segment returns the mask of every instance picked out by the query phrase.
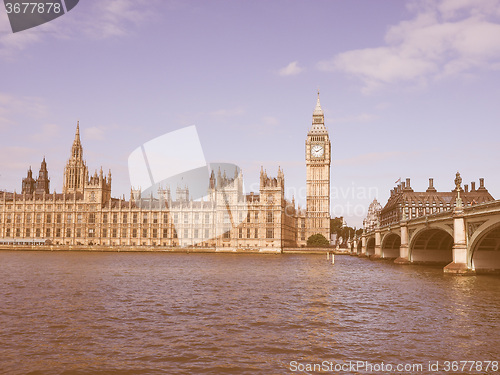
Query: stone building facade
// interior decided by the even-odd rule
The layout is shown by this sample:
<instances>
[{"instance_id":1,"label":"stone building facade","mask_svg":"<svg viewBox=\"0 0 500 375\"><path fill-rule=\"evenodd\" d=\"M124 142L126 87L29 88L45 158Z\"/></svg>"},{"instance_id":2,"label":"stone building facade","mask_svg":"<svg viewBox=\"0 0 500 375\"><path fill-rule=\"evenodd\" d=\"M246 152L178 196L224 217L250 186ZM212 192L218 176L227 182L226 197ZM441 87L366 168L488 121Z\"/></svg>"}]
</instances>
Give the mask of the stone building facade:
<instances>
[{"instance_id":1,"label":"stone building facade","mask_svg":"<svg viewBox=\"0 0 500 375\"><path fill-rule=\"evenodd\" d=\"M363 222L363 228L368 232L376 229L377 225L379 225L380 217L380 213L382 209L382 207L380 203L375 199L374 199L370 205L369 204L367 215Z\"/></svg>"},{"instance_id":2,"label":"stone building facade","mask_svg":"<svg viewBox=\"0 0 500 375\"><path fill-rule=\"evenodd\" d=\"M457 188L450 191L438 192L434 186L434 182L432 178L429 179L429 185L425 192L415 192L411 187L409 177L407 179L392 190L387 204L380 211L380 225L385 226L400 222L404 214L407 219L411 219L454 209L458 192ZM460 189L460 196L465 207L468 206L493 201L494 199L485 187L483 178L479 178L479 186L476 190L476 182L471 182L470 190L468 184L464 185L464 189ZM455 180L461 179L460 175L458 172Z\"/></svg>"},{"instance_id":3,"label":"stone building facade","mask_svg":"<svg viewBox=\"0 0 500 375\"><path fill-rule=\"evenodd\" d=\"M318 102L313 117L313 125L306 142L306 155L308 179L307 211L296 207L294 199L290 201L285 198L285 180L283 171L279 168L276 177L270 176L261 168L259 193L243 193L243 176L241 171L212 171L207 186L207 196L196 200L190 198L188 188L177 188L174 200L169 187L159 189L157 196L142 197L140 190L131 189L129 200L111 197L111 170L106 176L102 169L91 176L84 159L78 124L69 159L66 163L62 193L50 193L47 167L44 158L38 180L33 180L31 168L23 182L22 192L0 192L0 244L46 244L72 246L80 245L93 246L202 247L228 251L237 250L251 250L278 252L285 247L304 246L309 235L329 231L329 225L330 146L318 97ZM314 145L320 145L325 149L321 156L314 155Z\"/></svg>"},{"instance_id":4,"label":"stone building facade","mask_svg":"<svg viewBox=\"0 0 500 375\"><path fill-rule=\"evenodd\" d=\"M306 140L306 182L307 196L306 219L306 239L312 235L319 233L323 235L327 240L330 238L330 175L331 153L331 143L329 139L329 135L324 120L324 114L320 104L319 91L318 94L317 103L313 113L313 121ZM301 244L306 245L302 241Z\"/></svg>"}]
</instances>

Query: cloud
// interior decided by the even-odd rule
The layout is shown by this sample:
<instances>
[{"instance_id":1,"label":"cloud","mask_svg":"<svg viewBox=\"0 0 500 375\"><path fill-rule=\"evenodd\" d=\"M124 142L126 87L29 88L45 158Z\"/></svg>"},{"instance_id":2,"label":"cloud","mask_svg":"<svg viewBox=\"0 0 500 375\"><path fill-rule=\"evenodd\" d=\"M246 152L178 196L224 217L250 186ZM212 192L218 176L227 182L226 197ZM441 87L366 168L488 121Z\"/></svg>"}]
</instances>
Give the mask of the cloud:
<instances>
[{"instance_id":1,"label":"cloud","mask_svg":"<svg viewBox=\"0 0 500 375\"><path fill-rule=\"evenodd\" d=\"M80 27L89 37L100 39L111 37L121 36L129 34L133 28L142 24L154 16L155 12L152 11L152 6L158 1L140 0L112 0L110 1L101 1L93 3L93 8L91 8L91 17L84 19Z\"/></svg>"},{"instance_id":2,"label":"cloud","mask_svg":"<svg viewBox=\"0 0 500 375\"><path fill-rule=\"evenodd\" d=\"M29 29L23 32L13 33L8 18L7 13L3 12L0 12L0 58L7 60L11 60L18 51L22 50L31 44L37 43L40 39L42 34L37 32L33 29Z\"/></svg>"},{"instance_id":3,"label":"cloud","mask_svg":"<svg viewBox=\"0 0 500 375\"><path fill-rule=\"evenodd\" d=\"M45 124L41 127L40 132L31 135L31 139L36 141L50 141L57 137L60 132L60 128L57 124Z\"/></svg>"},{"instance_id":4,"label":"cloud","mask_svg":"<svg viewBox=\"0 0 500 375\"><path fill-rule=\"evenodd\" d=\"M94 126L93 127L85 128L83 130L83 135L86 140L93 140L100 141L105 139L105 130L106 129Z\"/></svg>"},{"instance_id":5,"label":"cloud","mask_svg":"<svg viewBox=\"0 0 500 375\"><path fill-rule=\"evenodd\" d=\"M220 117L225 118L229 117L238 116L245 114L245 110L241 107L235 107L237 108L225 109L221 109L210 112L210 115L216 117Z\"/></svg>"},{"instance_id":6,"label":"cloud","mask_svg":"<svg viewBox=\"0 0 500 375\"><path fill-rule=\"evenodd\" d=\"M113 37L118 37L132 33L134 29L155 17L154 6L160 2L156 0L111 0L90 2L88 6L80 5L66 15L34 28L15 33L12 32L6 13L0 12L0 59L13 59L21 51L36 43L52 38L63 39L79 38L84 37L90 39L103 39ZM78 13L78 17L74 16Z\"/></svg>"},{"instance_id":7,"label":"cloud","mask_svg":"<svg viewBox=\"0 0 500 375\"><path fill-rule=\"evenodd\" d=\"M345 116L345 117L334 118L327 122L336 123L342 123L363 122L370 122L378 118L376 117L378 116L371 114L366 113L362 113L358 115Z\"/></svg>"},{"instance_id":8,"label":"cloud","mask_svg":"<svg viewBox=\"0 0 500 375\"><path fill-rule=\"evenodd\" d=\"M20 96L13 95L0 92L0 128L4 128L16 124L15 118L19 117L21 115L26 115L32 119L41 119L47 115L48 110L42 99L36 97Z\"/></svg>"},{"instance_id":9,"label":"cloud","mask_svg":"<svg viewBox=\"0 0 500 375\"><path fill-rule=\"evenodd\" d=\"M0 150L0 168L3 170L15 171L18 170L28 169L29 165L27 161L39 157L38 150L33 149L32 147L27 147L11 146L9 147L2 147ZM5 179L9 176L4 176Z\"/></svg>"},{"instance_id":10,"label":"cloud","mask_svg":"<svg viewBox=\"0 0 500 375\"><path fill-rule=\"evenodd\" d=\"M265 124L266 126L273 127L278 126L280 122L279 119L273 116L265 116L262 118L263 124Z\"/></svg>"},{"instance_id":11,"label":"cloud","mask_svg":"<svg viewBox=\"0 0 500 375\"><path fill-rule=\"evenodd\" d=\"M334 160L332 164L339 166L362 166L371 165L387 159L396 159L402 156L406 156L406 154L402 152L388 152L376 152L358 155L354 157L345 159Z\"/></svg>"},{"instance_id":12,"label":"cloud","mask_svg":"<svg viewBox=\"0 0 500 375\"><path fill-rule=\"evenodd\" d=\"M425 85L432 81L460 74L470 73L474 69L500 69L500 0L443 0L441 1L427 1L411 3L409 9L416 13L414 18L390 27L385 36L385 45L378 47L353 50L341 53L328 60L319 62L317 66L320 70L345 72L359 78L363 83L363 90L366 94L386 85L402 82L409 82Z\"/></svg>"},{"instance_id":13,"label":"cloud","mask_svg":"<svg viewBox=\"0 0 500 375\"><path fill-rule=\"evenodd\" d=\"M278 74L281 76L289 76L296 75L302 72L304 69L298 66L298 61L294 61L290 63L285 67L279 70Z\"/></svg>"}]
</instances>

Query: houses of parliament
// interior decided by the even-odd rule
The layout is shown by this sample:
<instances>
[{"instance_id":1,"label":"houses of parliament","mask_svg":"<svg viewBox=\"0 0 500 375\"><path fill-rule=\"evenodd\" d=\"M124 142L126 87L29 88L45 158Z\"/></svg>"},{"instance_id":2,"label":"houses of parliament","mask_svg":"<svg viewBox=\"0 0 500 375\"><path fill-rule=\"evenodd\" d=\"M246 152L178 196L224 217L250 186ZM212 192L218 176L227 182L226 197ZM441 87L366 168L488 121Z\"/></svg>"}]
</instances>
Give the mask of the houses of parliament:
<instances>
[{"instance_id":1,"label":"houses of parliament","mask_svg":"<svg viewBox=\"0 0 500 375\"><path fill-rule=\"evenodd\" d=\"M306 208L302 209L284 196L285 179L283 171L279 168L276 177L270 176L261 168L259 193L251 192L247 195L243 191L243 177L241 171L211 171L206 197L195 200L189 197L189 187L166 187L159 190L157 196L142 197L140 190L131 189L130 200L111 197L111 170L106 175L102 169L91 174L84 159L78 124L69 159L65 166L62 193L50 192L50 180L46 162L44 157L36 180L31 169L23 180L21 193L11 192L0 192L0 245L49 245L64 248L75 248L79 246L116 247L156 247L160 248L189 247L211 248L217 251L245 251L278 252L287 247L305 247L310 236L319 233L328 239L330 235L330 179L331 145L318 95L317 102L305 143L306 177ZM176 192L174 200L170 190L175 188Z\"/></svg>"}]
</instances>

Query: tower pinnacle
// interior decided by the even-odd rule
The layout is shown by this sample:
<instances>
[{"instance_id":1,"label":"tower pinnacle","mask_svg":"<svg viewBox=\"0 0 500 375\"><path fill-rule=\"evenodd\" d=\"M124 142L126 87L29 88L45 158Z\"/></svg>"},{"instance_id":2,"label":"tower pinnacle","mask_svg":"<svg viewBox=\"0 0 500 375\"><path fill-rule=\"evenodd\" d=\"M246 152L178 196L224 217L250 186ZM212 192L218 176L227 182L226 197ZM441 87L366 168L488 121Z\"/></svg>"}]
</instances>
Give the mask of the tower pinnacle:
<instances>
[{"instance_id":1,"label":"tower pinnacle","mask_svg":"<svg viewBox=\"0 0 500 375\"><path fill-rule=\"evenodd\" d=\"M324 115L323 111L321 107L320 100L320 93L318 89L317 93L318 97L317 98L317 103L313 113L313 115L322 116Z\"/></svg>"}]
</instances>

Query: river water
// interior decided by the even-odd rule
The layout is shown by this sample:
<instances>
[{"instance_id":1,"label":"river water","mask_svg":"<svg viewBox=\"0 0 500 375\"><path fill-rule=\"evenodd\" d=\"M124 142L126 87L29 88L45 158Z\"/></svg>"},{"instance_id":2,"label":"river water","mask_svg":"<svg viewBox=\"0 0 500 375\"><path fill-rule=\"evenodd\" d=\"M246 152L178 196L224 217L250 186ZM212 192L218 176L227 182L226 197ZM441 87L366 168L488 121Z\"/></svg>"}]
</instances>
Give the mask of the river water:
<instances>
[{"instance_id":1,"label":"river water","mask_svg":"<svg viewBox=\"0 0 500 375\"><path fill-rule=\"evenodd\" d=\"M485 275L465 277L444 275L442 269L422 266L403 266L338 255L334 266L322 255L275 255L53 252L13 252L0 252L0 374L233 374L380 373L477 373L500 374L493 364L486 370L487 361L500 361L500 277ZM483 361L481 370L471 369L479 362L469 363L463 371L445 371L445 361ZM386 365L423 366L389 371ZM438 372L429 370L429 363L440 366ZM359 367L334 367L352 365L359 360Z\"/></svg>"}]
</instances>

